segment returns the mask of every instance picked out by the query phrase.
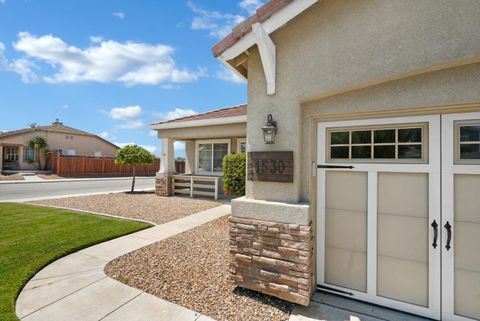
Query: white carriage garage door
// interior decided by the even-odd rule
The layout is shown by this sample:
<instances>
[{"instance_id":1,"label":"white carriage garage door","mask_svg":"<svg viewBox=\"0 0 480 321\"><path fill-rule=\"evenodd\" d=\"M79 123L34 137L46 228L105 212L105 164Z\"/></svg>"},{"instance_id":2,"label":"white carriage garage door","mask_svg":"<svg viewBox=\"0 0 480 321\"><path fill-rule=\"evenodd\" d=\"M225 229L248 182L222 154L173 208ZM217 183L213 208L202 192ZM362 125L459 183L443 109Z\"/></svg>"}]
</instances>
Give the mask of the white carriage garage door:
<instances>
[{"instance_id":1,"label":"white carriage garage door","mask_svg":"<svg viewBox=\"0 0 480 321\"><path fill-rule=\"evenodd\" d=\"M449 320L480 320L480 113L457 114L348 121L324 122L318 124L317 187L317 282L320 289L436 319Z\"/></svg>"}]
</instances>

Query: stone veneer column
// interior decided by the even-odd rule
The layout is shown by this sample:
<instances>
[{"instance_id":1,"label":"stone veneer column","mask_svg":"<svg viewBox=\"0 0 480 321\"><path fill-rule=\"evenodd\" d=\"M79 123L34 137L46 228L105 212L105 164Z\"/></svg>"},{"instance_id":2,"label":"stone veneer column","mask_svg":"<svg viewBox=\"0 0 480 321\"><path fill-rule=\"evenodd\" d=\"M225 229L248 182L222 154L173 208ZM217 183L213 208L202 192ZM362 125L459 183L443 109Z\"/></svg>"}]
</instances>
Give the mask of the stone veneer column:
<instances>
[{"instance_id":1,"label":"stone veneer column","mask_svg":"<svg viewBox=\"0 0 480 321\"><path fill-rule=\"evenodd\" d=\"M275 215L278 210L282 211L280 204L276 202L264 202L258 206L254 205L256 201L242 200L232 202L232 215L230 219L230 263L229 268L230 278L236 285L270 295L302 305L307 306L314 289L313 260L313 235L311 221L307 219L307 224L282 223L272 219L265 220L269 214L255 214L256 211L270 212L272 218L288 220L287 218ZM291 213L295 211L294 206L286 205L284 211ZM239 217L245 210L250 210L249 217ZM305 215L305 208L299 208L300 215ZM269 203L272 205L269 211Z\"/></svg>"},{"instance_id":2,"label":"stone veneer column","mask_svg":"<svg viewBox=\"0 0 480 321\"><path fill-rule=\"evenodd\" d=\"M159 196L171 196L172 194L172 177L170 176L165 176L159 173L157 173L155 183L155 194Z\"/></svg>"}]
</instances>

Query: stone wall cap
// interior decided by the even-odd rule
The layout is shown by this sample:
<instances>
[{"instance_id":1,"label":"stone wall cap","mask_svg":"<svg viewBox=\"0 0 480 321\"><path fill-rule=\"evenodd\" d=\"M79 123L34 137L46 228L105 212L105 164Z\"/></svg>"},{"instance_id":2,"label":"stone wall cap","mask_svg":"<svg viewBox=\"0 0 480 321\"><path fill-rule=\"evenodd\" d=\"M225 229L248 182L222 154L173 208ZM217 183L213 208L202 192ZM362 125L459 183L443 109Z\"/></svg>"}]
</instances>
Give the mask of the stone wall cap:
<instances>
[{"instance_id":1,"label":"stone wall cap","mask_svg":"<svg viewBox=\"0 0 480 321\"><path fill-rule=\"evenodd\" d=\"M310 206L309 202L303 202L293 203L276 201L260 200L248 198L245 196L237 198L236 198L232 200L232 203L238 202L239 203L246 202L251 203L255 203L261 205L274 205L292 207L303 208L308 209Z\"/></svg>"}]
</instances>

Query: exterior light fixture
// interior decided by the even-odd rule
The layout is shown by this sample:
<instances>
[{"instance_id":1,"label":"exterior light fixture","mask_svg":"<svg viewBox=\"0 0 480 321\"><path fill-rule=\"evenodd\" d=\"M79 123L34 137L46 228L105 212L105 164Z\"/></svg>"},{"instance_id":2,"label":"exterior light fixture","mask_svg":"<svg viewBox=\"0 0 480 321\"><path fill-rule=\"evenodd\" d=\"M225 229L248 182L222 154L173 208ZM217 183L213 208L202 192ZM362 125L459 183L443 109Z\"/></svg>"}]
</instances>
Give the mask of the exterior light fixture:
<instances>
[{"instance_id":1,"label":"exterior light fixture","mask_svg":"<svg viewBox=\"0 0 480 321\"><path fill-rule=\"evenodd\" d=\"M265 126L262 129L264 137L264 143L267 144L274 144L277 131L277 122L273 120L273 118L271 114L270 113L267 117L267 122Z\"/></svg>"}]
</instances>

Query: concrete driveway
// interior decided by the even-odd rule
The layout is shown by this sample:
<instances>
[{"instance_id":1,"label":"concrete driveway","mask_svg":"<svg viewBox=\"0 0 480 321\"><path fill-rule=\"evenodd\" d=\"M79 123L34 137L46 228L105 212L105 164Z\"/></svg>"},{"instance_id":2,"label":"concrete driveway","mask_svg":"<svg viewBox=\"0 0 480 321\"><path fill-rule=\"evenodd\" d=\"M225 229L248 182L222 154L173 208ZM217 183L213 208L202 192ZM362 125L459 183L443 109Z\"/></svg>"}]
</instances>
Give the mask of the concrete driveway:
<instances>
[{"instance_id":1,"label":"concrete driveway","mask_svg":"<svg viewBox=\"0 0 480 321\"><path fill-rule=\"evenodd\" d=\"M49 198L75 196L126 191L130 190L131 182L131 178L109 178L87 179L78 179L54 181L54 180L47 181L4 183L0 183L0 202L18 202L36 200ZM155 185L155 177L137 177L135 191L148 190L153 190Z\"/></svg>"}]
</instances>

